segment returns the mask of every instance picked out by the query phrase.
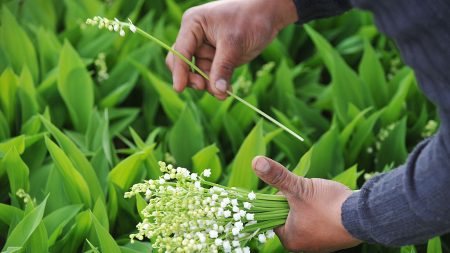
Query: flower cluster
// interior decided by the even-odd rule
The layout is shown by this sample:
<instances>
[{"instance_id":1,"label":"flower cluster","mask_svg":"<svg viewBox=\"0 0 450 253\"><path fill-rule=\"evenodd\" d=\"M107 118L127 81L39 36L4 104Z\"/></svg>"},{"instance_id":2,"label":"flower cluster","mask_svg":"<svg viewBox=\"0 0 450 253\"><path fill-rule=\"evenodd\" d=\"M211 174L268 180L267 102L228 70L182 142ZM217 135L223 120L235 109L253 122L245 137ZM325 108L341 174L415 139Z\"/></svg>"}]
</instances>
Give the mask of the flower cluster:
<instances>
[{"instance_id":1,"label":"flower cluster","mask_svg":"<svg viewBox=\"0 0 450 253\"><path fill-rule=\"evenodd\" d=\"M86 20L86 24L94 26L98 26L99 29L107 28L110 31L118 32L121 37L125 36L125 32L124 27L128 27L131 32L134 33L138 30L137 29L131 21L132 20L128 19L129 23L125 23L120 21L116 18L114 20L110 20L106 18L98 16L95 17L91 19L90 18Z\"/></svg>"},{"instance_id":2,"label":"flower cluster","mask_svg":"<svg viewBox=\"0 0 450 253\"><path fill-rule=\"evenodd\" d=\"M137 225L138 233L130 235L131 240L137 239L142 241L145 237L153 241L152 246L162 252L250 252L250 248L246 244L253 239L265 244L267 239L276 236L272 229L283 224L289 211L289 207L284 196L255 193L231 187L226 187L209 182L204 179L212 174L208 168L199 175L181 167L175 168L160 161L159 165L163 174L158 180L150 180L134 185L131 190L125 194L126 199L141 193L149 204L141 212L144 219Z\"/></svg>"}]
</instances>

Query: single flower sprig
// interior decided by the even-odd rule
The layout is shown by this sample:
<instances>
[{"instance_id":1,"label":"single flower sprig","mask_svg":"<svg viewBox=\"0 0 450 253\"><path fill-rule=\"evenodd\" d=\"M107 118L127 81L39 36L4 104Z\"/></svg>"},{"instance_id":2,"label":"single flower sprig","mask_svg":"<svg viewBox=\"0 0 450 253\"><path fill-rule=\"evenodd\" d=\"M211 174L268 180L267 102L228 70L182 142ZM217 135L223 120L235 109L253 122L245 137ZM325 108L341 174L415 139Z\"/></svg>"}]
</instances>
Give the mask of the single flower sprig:
<instances>
[{"instance_id":1,"label":"single flower sprig","mask_svg":"<svg viewBox=\"0 0 450 253\"><path fill-rule=\"evenodd\" d=\"M133 185L130 192L125 193L125 198L130 198L139 194L143 195L148 204L141 212L143 220L137 224L138 233L130 235L131 241L135 239L142 240L146 238L152 240L152 247L162 252L251 252L247 245L249 241L254 240L264 244L267 239L276 236L272 229L285 223L289 210L288 202L284 196L278 195L261 194L232 187L227 187L209 182L204 179L212 174L208 168L199 175L184 168L176 168L163 162L158 162L163 176L156 180L149 180Z\"/></svg>"},{"instance_id":2,"label":"single flower sprig","mask_svg":"<svg viewBox=\"0 0 450 253\"><path fill-rule=\"evenodd\" d=\"M122 28L127 27L133 33L137 33L142 36L152 41L181 59L200 75L208 81L210 81L210 77L203 71L195 65L192 61L188 59L182 54L157 38L137 27L129 19L128 22L122 22L116 19L112 20L102 17L97 16L92 19L87 19L86 24L90 25L97 26L101 29L106 28L111 31L119 32L120 36L125 36L125 30ZM230 91L227 91L227 94L239 101L259 114L276 125L284 130L299 140L304 142L304 138L299 135L275 119L264 112Z\"/></svg>"}]
</instances>

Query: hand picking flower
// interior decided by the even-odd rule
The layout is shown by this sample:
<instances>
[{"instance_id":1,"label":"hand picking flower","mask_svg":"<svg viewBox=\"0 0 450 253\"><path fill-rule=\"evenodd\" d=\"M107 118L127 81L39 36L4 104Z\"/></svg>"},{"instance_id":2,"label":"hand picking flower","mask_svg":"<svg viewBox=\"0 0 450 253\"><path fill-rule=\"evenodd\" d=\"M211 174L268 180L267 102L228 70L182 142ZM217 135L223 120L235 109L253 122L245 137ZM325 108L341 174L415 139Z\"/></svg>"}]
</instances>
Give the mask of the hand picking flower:
<instances>
[{"instance_id":1,"label":"hand picking flower","mask_svg":"<svg viewBox=\"0 0 450 253\"><path fill-rule=\"evenodd\" d=\"M268 238L273 238L275 234L272 229L285 223L289 210L289 206L285 197L280 195L261 194L231 187L222 186L205 180L212 172L208 169L199 175L181 167L176 168L163 162L159 162L160 170L164 173L158 180L150 180L133 185L130 192L125 193L125 198L130 198L138 194L142 194L148 204L141 212L144 218L137 226L138 233L130 235L131 240L148 238L153 242L152 246L160 252L250 252L249 241L254 240L264 244Z\"/></svg>"}]
</instances>

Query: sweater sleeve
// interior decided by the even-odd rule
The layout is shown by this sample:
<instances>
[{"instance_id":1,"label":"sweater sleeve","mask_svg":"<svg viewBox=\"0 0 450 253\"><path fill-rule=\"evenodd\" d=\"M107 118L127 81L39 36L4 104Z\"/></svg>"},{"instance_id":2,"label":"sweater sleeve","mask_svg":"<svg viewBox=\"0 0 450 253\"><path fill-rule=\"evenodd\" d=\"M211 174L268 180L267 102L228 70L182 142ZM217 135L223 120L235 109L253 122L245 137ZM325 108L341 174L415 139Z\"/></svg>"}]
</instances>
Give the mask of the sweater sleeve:
<instances>
[{"instance_id":1,"label":"sweater sleeve","mask_svg":"<svg viewBox=\"0 0 450 253\"><path fill-rule=\"evenodd\" d=\"M299 19L297 23L301 24L305 23L314 19L323 18L334 16L342 13L348 10L352 7L350 1L351 0L294 0L296 6Z\"/></svg>"},{"instance_id":2,"label":"sweater sleeve","mask_svg":"<svg viewBox=\"0 0 450 253\"><path fill-rule=\"evenodd\" d=\"M354 193L345 202L342 208L342 221L347 230L356 237L365 241L392 246L421 243L434 236L450 232L450 192L448 188L450 183L450 47L450 2L446 0L353 0L353 4L357 7L372 11L378 28L396 41L405 62L413 68L421 88L425 94L438 108L441 121L440 128L435 136L420 143L409 156L406 164L390 172L378 176L365 183L359 192Z\"/></svg>"}]
</instances>

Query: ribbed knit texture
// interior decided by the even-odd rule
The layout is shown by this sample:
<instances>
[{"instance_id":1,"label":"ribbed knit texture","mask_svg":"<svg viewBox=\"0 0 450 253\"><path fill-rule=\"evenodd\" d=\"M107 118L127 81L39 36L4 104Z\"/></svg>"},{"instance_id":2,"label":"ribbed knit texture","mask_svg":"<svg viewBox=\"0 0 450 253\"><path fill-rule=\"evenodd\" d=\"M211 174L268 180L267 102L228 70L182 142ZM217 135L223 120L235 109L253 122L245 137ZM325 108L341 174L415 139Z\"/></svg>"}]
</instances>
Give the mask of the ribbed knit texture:
<instances>
[{"instance_id":1,"label":"ribbed knit texture","mask_svg":"<svg viewBox=\"0 0 450 253\"><path fill-rule=\"evenodd\" d=\"M450 232L450 142L450 1L446 0L353 0L352 4L356 7L372 11L378 28L396 41L405 63L413 68L421 88L425 94L438 108L441 121L440 129L436 135L418 145L410 155L406 164L390 172L378 176L365 183L360 191L353 194L342 206L342 216L343 224L350 233L361 240L393 246L421 243L434 236ZM320 8L316 4L306 5L312 1L298 1L297 6L300 18L304 11L307 17L325 17L336 3ZM323 10L323 13L310 14L314 10ZM315 1L326 4L331 1Z\"/></svg>"},{"instance_id":2,"label":"ribbed knit texture","mask_svg":"<svg viewBox=\"0 0 450 253\"><path fill-rule=\"evenodd\" d=\"M340 14L346 11L352 7L349 1L345 0L294 0L296 5L299 18L298 23L301 24L315 19L328 17Z\"/></svg>"}]
</instances>

